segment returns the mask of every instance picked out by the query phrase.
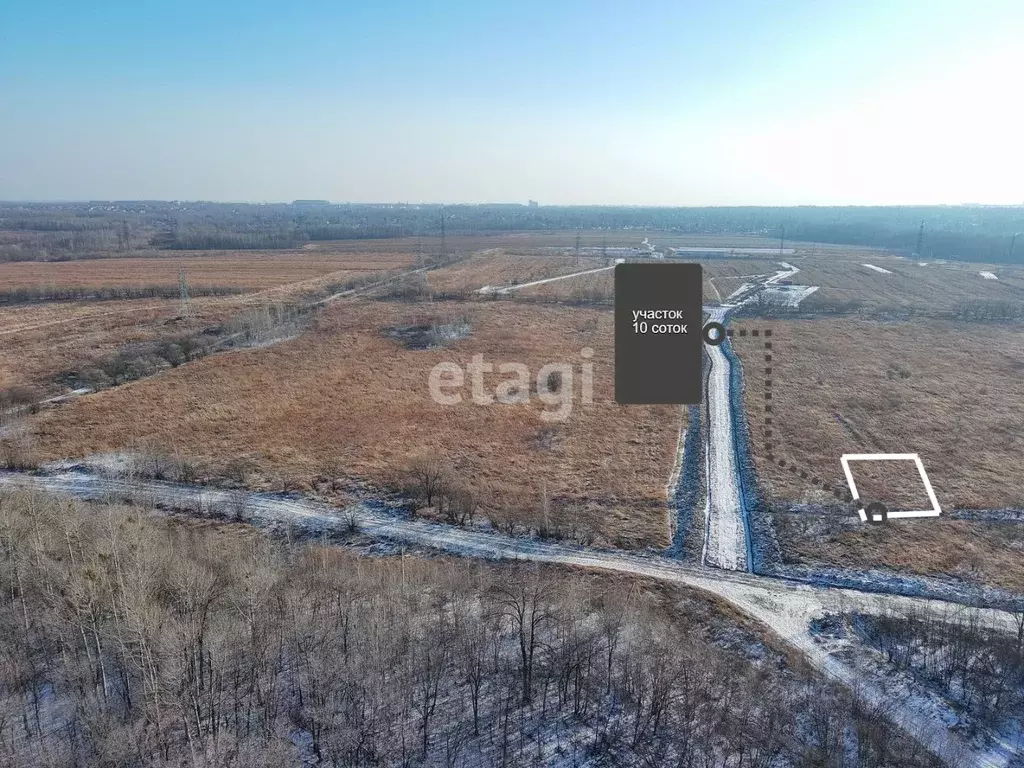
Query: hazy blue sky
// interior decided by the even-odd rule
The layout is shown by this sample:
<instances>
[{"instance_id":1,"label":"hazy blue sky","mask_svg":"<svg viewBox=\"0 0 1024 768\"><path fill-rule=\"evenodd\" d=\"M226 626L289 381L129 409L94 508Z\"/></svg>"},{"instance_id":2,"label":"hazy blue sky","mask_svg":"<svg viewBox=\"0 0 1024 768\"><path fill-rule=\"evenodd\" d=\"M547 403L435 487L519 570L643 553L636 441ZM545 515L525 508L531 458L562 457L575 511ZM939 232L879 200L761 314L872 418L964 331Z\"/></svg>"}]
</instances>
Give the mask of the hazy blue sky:
<instances>
[{"instance_id":1,"label":"hazy blue sky","mask_svg":"<svg viewBox=\"0 0 1024 768\"><path fill-rule=\"evenodd\" d=\"M622 2L416 2L108 1L0 0L0 199L165 199L492 202L537 199L544 203L653 204L1024 203L1024 3L1019 0L704 2L665 0Z\"/></svg>"}]
</instances>

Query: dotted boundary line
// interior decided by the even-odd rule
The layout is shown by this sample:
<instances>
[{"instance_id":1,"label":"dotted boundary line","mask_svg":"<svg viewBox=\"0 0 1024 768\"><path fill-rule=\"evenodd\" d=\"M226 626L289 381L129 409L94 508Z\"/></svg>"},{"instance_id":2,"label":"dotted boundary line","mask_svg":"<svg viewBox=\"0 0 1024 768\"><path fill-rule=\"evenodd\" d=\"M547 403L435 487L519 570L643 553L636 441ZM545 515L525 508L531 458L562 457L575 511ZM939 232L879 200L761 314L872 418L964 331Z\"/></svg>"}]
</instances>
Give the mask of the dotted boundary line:
<instances>
[{"instance_id":1,"label":"dotted boundary line","mask_svg":"<svg viewBox=\"0 0 1024 768\"><path fill-rule=\"evenodd\" d=\"M838 500L849 502L857 502L846 487L834 486L824 481L819 477L802 469L796 464L776 455L777 441L775 434L773 399L773 366L775 362L775 350L773 341L765 340L763 344L764 377L762 395L763 413L762 430L766 460L782 469L787 469L792 475L797 475L803 480L809 480L812 485L832 494ZM772 328L764 329L749 329L750 337L768 339L773 337ZM748 336L748 329L726 329L727 338Z\"/></svg>"}]
</instances>

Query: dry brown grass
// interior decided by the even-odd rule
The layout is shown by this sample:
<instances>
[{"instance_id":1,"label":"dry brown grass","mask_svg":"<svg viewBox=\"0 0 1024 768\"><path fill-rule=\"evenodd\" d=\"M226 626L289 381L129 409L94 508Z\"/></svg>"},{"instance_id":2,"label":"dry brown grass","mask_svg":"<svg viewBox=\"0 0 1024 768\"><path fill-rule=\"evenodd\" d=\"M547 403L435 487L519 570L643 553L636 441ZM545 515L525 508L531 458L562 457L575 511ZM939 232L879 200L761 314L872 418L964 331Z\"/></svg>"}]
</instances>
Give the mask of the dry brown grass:
<instances>
[{"instance_id":1,"label":"dry brown grass","mask_svg":"<svg viewBox=\"0 0 1024 768\"><path fill-rule=\"evenodd\" d=\"M311 333L277 346L208 358L145 380L87 397L37 419L38 446L51 458L120 450L140 441L156 442L222 467L233 459L246 458L268 478L290 476L306 486L330 464L352 475L386 485L417 456L432 456L449 464L460 479L477 487L491 508L508 503L521 515L538 515L542 491L549 495L552 523L589 529L601 539L629 546L668 544L668 521L664 486L671 469L682 412L675 407L624 407L613 404L612 315L605 311L495 302L414 306L392 302L356 301L331 306ZM493 363L522 362L535 375L545 363L563 361L573 364L578 395L581 348L594 348L594 405L576 403L568 421L551 425L540 419L541 403L481 406L471 403L468 376L462 404L446 407L433 402L428 391L428 371L441 360L466 364L477 352ZM439 312L468 315L473 334L447 349L412 351L384 335L385 328L429 320ZM495 374L486 380L490 392L505 377Z\"/></svg>"},{"instance_id":2,"label":"dry brown grass","mask_svg":"<svg viewBox=\"0 0 1024 768\"><path fill-rule=\"evenodd\" d=\"M773 322L772 399L776 455L835 486L846 489L839 458L844 453L919 453L943 509L1024 507L1024 477L1019 470L1024 443L1024 339L1018 327L921 321L896 323L832 320ZM851 521L856 515L850 507L840 514L845 523L815 528L804 513L776 515L784 557L858 567L882 565L920 573L965 575L1013 587L1024 586L1024 529L1011 525L941 519L902 520L876 527ZM734 347L744 363L747 408L752 428L752 446L759 478L772 501L831 504L835 498L784 469L766 462L763 433L763 339L734 337ZM919 475L911 462L854 463L852 467L861 499L885 502L891 509L920 509L929 507ZM744 321L733 327L764 327L767 322Z\"/></svg>"},{"instance_id":3,"label":"dry brown grass","mask_svg":"<svg viewBox=\"0 0 1024 768\"><path fill-rule=\"evenodd\" d=\"M1024 443L1024 336L1016 326L970 325L931 321L888 323L871 321L826 319L810 321L773 322L772 366L774 425L778 453L828 481L841 482L841 453L920 453L943 507L990 508L1024 505L1024 477L1018 470ZM761 428L763 408L763 339L734 337L734 346L743 361L747 385L746 400L754 431L754 448L760 474L775 498L812 500L815 493L785 470L763 465ZM765 326L763 321L736 322L734 328Z\"/></svg>"},{"instance_id":4,"label":"dry brown grass","mask_svg":"<svg viewBox=\"0 0 1024 768\"><path fill-rule=\"evenodd\" d=\"M771 274L780 269L775 259L731 258L701 260L683 258L679 261L699 261L703 271L703 296L706 303L718 302L742 284L749 281L737 276L756 274ZM515 293L516 297L558 301L568 301L597 297L611 302L614 298L614 271L609 271L580 276L529 287ZM581 259L581 266L568 270L562 274L594 268L605 265L598 259ZM674 263L677 259L668 259L647 262L660 264Z\"/></svg>"},{"instance_id":5,"label":"dry brown grass","mask_svg":"<svg viewBox=\"0 0 1024 768\"><path fill-rule=\"evenodd\" d=\"M907 519L880 526L861 525L843 530L821 530L805 515L783 513L773 515L785 559L791 562L817 563L861 569L879 566L925 576L951 576L973 582L996 585L1024 593L1024 526L1018 523L999 523L944 519Z\"/></svg>"},{"instance_id":6,"label":"dry brown grass","mask_svg":"<svg viewBox=\"0 0 1024 768\"><path fill-rule=\"evenodd\" d=\"M112 354L126 344L151 341L181 333L190 328L198 331L204 323L219 322L231 315L234 299L198 298L193 301L198 318L185 326L171 321L179 314L179 302L149 299L102 302L47 304L0 308L0 389L25 384L37 385L46 389L48 378L60 372L87 366L89 362Z\"/></svg>"},{"instance_id":7,"label":"dry brown grass","mask_svg":"<svg viewBox=\"0 0 1024 768\"><path fill-rule=\"evenodd\" d=\"M604 260L582 257L580 265L576 265L573 257L555 254L545 255L510 255L499 250L475 255L464 261L429 274L428 281L432 289L439 292L474 293L484 286L505 287L558 276L605 265Z\"/></svg>"},{"instance_id":8,"label":"dry brown grass","mask_svg":"<svg viewBox=\"0 0 1024 768\"><path fill-rule=\"evenodd\" d=\"M330 253L320 258L287 251L270 256L259 252L228 256L217 255L191 256L185 259L150 258L96 260L53 263L22 262L0 265L0 275L14 280L16 285L107 287L177 283L179 265L185 265L191 285L200 286L205 275L211 284L253 288L270 285L248 294L221 297L194 297L191 302L195 319L180 320L180 301L161 299L37 303L0 308L0 388L32 383L48 391L54 388L48 378L60 372L90 367L94 361L108 357L125 345L155 341L195 332L226 321L249 308L280 302L304 301L304 296L385 270L405 268L411 264L413 256L393 251ZM32 275L47 277L39 283L32 283Z\"/></svg>"},{"instance_id":9,"label":"dry brown grass","mask_svg":"<svg viewBox=\"0 0 1024 768\"><path fill-rule=\"evenodd\" d=\"M997 266L954 262L942 263L929 262L920 267L918 261L879 253L834 250L825 256L792 259L792 263L802 269L792 280L800 284L820 286L819 290L800 306L810 309L816 306L859 300L867 310L902 310L913 309L931 311L952 309L962 302L979 299L983 300L1024 302L1024 269L1013 266ZM864 262L889 270L893 274L882 274L864 267ZM986 280L980 274L985 269L999 275L999 280Z\"/></svg>"},{"instance_id":10,"label":"dry brown grass","mask_svg":"<svg viewBox=\"0 0 1024 768\"><path fill-rule=\"evenodd\" d=\"M534 299L546 301L581 301L594 300L612 302L614 298L614 270L609 270L595 273L529 287L515 292L514 298ZM593 269L601 265L593 262L589 265L581 266L578 270Z\"/></svg>"},{"instance_id":11,"label":"dry brown grass","mask_svg":"<svg viewBox=\"0 0 1024 768\"><path fill-rule=\"evenodd\" d=\"M381 270L396 269L412 263L409 253L363 253L341 254L317 250L307 251L268 251L219 252L203 254L190 252L146 258L125 258L59 262L21 262L0 264L0 283L5 289L30 288L99 288L176 285L180 269L184 268L191 286L224 286L249 290L260 290L322 277L331 273L359 275Z\"/></svg>"}]
</instances>

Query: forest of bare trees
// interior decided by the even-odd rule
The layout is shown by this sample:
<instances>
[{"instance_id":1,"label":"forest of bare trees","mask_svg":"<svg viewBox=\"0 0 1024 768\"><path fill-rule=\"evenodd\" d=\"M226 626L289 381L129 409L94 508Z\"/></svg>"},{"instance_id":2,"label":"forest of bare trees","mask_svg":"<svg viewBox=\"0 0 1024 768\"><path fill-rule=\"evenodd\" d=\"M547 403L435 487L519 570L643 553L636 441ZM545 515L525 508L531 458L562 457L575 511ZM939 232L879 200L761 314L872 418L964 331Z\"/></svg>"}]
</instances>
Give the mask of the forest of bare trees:
<instances>
[{"instance_id":1,"label":"forest of bare trees","mask_svg":"<svg viewBox=\"0 0 1024 768\"><path fill-rule=\"evenodd\" d=\"M371 559L340 549L274 540L243 527L158 518L134 508L81 504L50 496L5 492L0 500L0 762L12 766L543 765L563 764L727 767L848 766L852 748L862 757L858 765L924 766L931 760L872 712L810 675L701 596L656 585L575 571L398 555Z\"/></svg>"},{"instance_id":2,"label":"forest of bare trees","mask_svg":"<svg viewBox=\"0 0 1024 768\"><path fill-rule=\"evenodd\" d=\"M927 686L937 691L980 725L997 728L1007 721L1024 719L1024 603L1009 607L1017 621L1017 636L994 631L984 625L976 611L959 610L942 620L930 615L912 615L854 616L851 623L859 637L869 646L883 655L887 663L910 673Z\"/></svg>"}]
</instances>

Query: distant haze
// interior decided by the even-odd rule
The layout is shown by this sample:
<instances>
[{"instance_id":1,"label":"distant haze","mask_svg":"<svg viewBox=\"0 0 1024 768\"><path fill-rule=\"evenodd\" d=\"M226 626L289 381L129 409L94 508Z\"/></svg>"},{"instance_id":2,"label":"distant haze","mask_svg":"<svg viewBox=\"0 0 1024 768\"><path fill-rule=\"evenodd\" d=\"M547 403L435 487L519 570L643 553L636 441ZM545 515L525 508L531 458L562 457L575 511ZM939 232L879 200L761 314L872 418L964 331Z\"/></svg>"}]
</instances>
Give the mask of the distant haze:
<instances>
[{"instance_id":1,"label":"distant haze","mask_svg":"<svg viewBox=\"0 0 1024 768\"><path fill-rule=\"evenodd\" d=\"M490 202L535 200L551 204L714 205L1024 203L1024 110L1019 81L1024 68L1024 4L1016 0L905 2L898 0L700 3L676 0L634 3L520 1L514 3L300 2L55 3L0 3L0 199L146 199Z\"/></svg>"}]
</instances>

